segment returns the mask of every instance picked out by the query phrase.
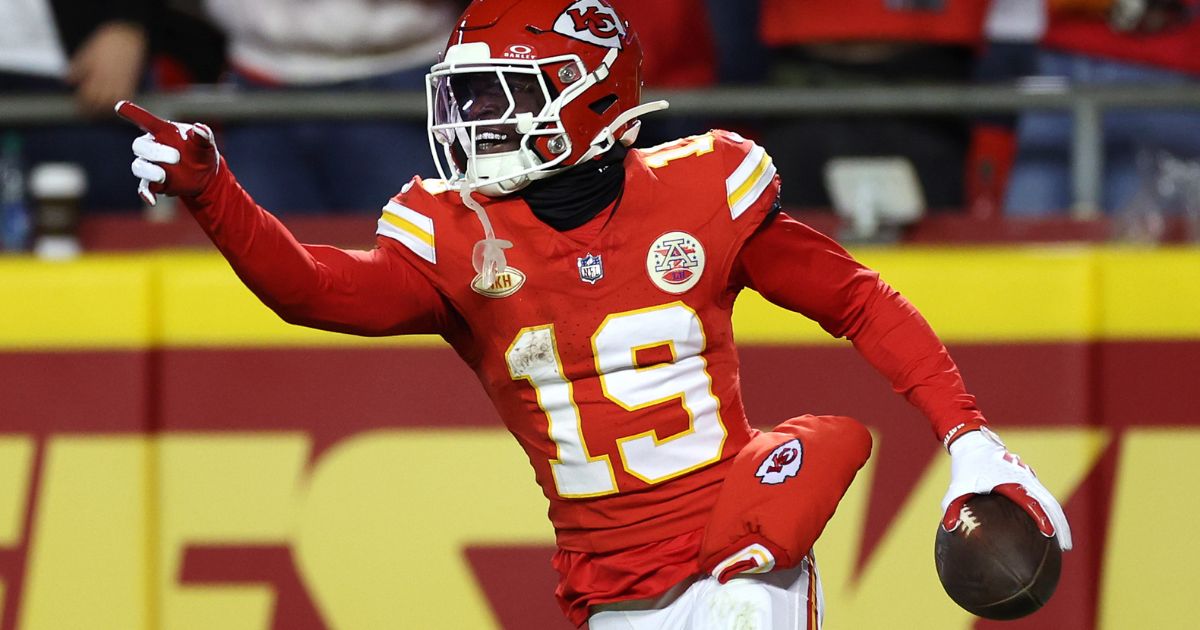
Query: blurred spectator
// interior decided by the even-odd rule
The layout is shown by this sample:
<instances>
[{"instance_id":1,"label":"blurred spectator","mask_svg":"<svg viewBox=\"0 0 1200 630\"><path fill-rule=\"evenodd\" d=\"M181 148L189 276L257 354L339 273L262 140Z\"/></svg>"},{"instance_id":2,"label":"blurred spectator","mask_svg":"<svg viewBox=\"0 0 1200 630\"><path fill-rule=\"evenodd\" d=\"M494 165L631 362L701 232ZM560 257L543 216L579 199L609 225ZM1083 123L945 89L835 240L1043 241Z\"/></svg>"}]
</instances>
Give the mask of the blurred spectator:
<instances>
[{"instance_id":1,"label":"blurred spectator","mask_svg":"<svg viewBox=\"0 0 1200 630\"><path fill-rule=\"evenodd\" d=\"M120 0L89 2L68 2L45 0L10 0L0 6L0 38L5 44L0 50L0 67L14 84L21 77L34 86L39 79L54 87L64 84L71 86L81 109L91 114L109 113L115 101L132 97L140 82L148 48L148 24L154 7L150 0Z\"/></svg>"},{"instance_id":2,"label":"blurred spectator","mask_svg":"<svg viewBox=\"0 0 1200 630\"><path fill-rule=\"evenodd\" d=\"M761 36L774 57L768 80L774 85L831 88L888 85L966 83L971 79L975 53L981 43L987 0L844 0L833 7L830 3L761 0ZM830 116L793 118L766 127L763 139L780 169L792 174L783 187L782 199L788 206L827 207L831 205L823 174L827 161L839 157L903 156L913 163L926 204L932 210L959 210L964 206L963 176L970 137L970 124L963 116L921 115Z\"/></svg>"},{"instance_id":3,"label":"blurred spectator","mask_svg":"<svg viewBox=\"0 0 1200 630\"><path fill-rule=\"evenodd\" d=\"M725 0L705 0L714 43L717 68L717 81L723 84L758 84L766 78L767 64L767 51L759 33L761 7L759 2L752 1L740 2L729 2Z\"/></svg>"},{"instance_id":4,"label":"blurred spectator","mask_svg":"<svg viewBox=\"0 0 1200 630\"><path fill-rule=\"evenodd\" d=\"M1195 21L1196 0L1048 0L1049 23L1036 59L1036 74L1063 78L1073 85L1195 85L1200 77L1200 22ZM1192 110L1131 109L1107 112L1103 118L1105 164L1101 209L1112 212L1128 204L1140 188L1138 156L1163 150L1183 158L1200 158L1200 112ZM1033 111L1021 116L1018 126L1018 151L1006 195L1005 212L1010 215L1040 215L1069 212L1073 202L1069 156L1073 126L1069 113Z\"/></svg>"},{"instance_id":5,"label":"blurred spectator","mask_svg":"<svg viewBox=\"0 0 1200 630\"><path fill-rule=\"evenodd\" d=\"M445 37L465 3L454 0L205 0L206 10L228 36L231 71L228 81L241 91L326 90L339 93L378 90L424 90L424 76L445 45ZM228 125L221 140L222 154L237 171L242 184L264 207L283 213L346 211L375 212L414 173L430 176L434 172L424 122L391 119L340 121L316 120Z\"/></svg>"},{"instance_id":6,"label":"blurred spectator","mask_svg":"<svg viewBox=\"0 0 1200 630\"><path fill-rule=\"evenodd\" d=\"M1037 48L1047 26L1043 0L992 0L985 24L985 44L977 60L974 71L974 81L979 84L1013 84L1021 78L1035 74ZM1005 193L1016 151L1016 131L1017 114L1013 112L974 116L965 183L966 208L972 217L983 219L999 217L1002 213Z\"/></svg>"},{"instance_id":7,"label":"blurred spectator","mask_svg":"<svg viewBox=\"0 0 1200 630\"><path fill-rule=\"evenodd\" d=\"M89 2L60 0L7 0L0 3L0 93L72 94L87 122L53 127L25 127L16 129L22 138L23 161L28 168L44 162L69 162L81 165L87 174L87 191L82 203L85 210L133 210L142 204L126 182L128 163L117 157L128 153L130 138L126 126L109 122L115 101L129 98L153 80L146 67L159 50L172 49L187 53L177 65L183 70L204 58L208 66L216 65L210 60L220 57L220 39L202 23L180 24L185 18L162 0L93 0ZM158 35L187 30L189 38Z\"/></svg>"},{"instance_id":8,"label":"blurred spectator","mask_svg":"<svg viewBox=\"0 0 1200 630\"><path fill-rule=\"evenodd\" d=\"M206 16L203 6L204 0L167 0L166 10L159 19L155 20L151 33L151 45L154 52L151 61L151 71L154 89L162 91L182 90L201 84L213 84L219 80L226 67L226 40Z\"/></svg>"},{"instance_id":9,"label":"blurred spectator","mask_svg":"<svg viewBox=\"0 0 1200 630\"><path fill-rule=\"evenodd\" d=\"M148 49L148 27L155 5L149 0L99 0L92 2L70 2L54 0L8 0L0 4L0 93L52 93L73 94L81 112L89 116L110 116L115 101L132 96L142 80ZM128 153L129 133L121 126L78 125L69 127L19 129L26 167L43 162L67 161L84 165L89 181L84 208L131 209L140 206L135 193L122 180L129 165L114 157Z\"/></svg>"}]
</instances>

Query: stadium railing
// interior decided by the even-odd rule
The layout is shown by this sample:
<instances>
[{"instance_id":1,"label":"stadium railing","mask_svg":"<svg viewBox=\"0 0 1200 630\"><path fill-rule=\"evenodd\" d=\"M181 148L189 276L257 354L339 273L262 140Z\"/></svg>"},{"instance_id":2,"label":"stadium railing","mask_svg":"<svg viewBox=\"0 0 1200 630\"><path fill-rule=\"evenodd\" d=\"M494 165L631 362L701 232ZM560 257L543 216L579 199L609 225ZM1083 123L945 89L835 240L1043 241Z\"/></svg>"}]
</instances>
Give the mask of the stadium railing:
<instances>
[{"instance_id":1,"label":"stadium railing","mask_svg":"<svg viewBox=\"0 0 1200 630\"><path fill-rule=\"evenodd\" d=\"M1071 216L1080 220L1098 217L1103 168L1103 112L1114 109L1139 108L1194 108L1200 111L1200 86L1130 86L1074 87L1046 77L1032 78L1015 85L963 86L891 86L829 89L738 87L669 91L651 90L644 96L648 99L667 99L672 107L662 115L685 116L734 116L742 118L770 118L845 113L864 114L929 113L972 115L1011 113L1033 109L1066 111L1073 115L1074 129L1071 151L1074 199ZM140 103L167 118L230 122L269 119L328 118L342 119L389 118L423 119L427 116L425 94L412 92L336 93L329 92L243 93L216 88L206 88L170 93L151 93L138 98ZM67 96L0 94L0 125L34 125L84 122Z\"/></svg>"}]
</instances>

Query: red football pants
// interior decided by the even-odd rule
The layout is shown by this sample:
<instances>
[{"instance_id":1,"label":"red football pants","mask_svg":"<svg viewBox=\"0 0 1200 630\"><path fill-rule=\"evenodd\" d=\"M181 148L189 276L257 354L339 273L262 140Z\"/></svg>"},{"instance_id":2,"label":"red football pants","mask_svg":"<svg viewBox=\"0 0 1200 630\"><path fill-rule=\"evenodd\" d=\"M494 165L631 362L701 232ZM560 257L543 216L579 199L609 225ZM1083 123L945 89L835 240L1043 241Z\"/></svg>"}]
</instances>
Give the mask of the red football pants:
<instances>
[{"instance_id":1,"label":"red football pants","mask_svg":"<svg viewBox=\"0 0 1200 630\"><path fill-rule=\"evenodd\" d=\"M760 545L773 554L774 568L790 568L798 565L815 543L859 470L866 463L871 451L871 436L863 425L850 417L805 415L788 420L751 440L737 456L723 485L706 530L700 553L700 569L710 572L732 555L752 545ZM743 570L762 569L762 561L749 560L721 568L722 583Z\"/></svg>"}]
</instances>

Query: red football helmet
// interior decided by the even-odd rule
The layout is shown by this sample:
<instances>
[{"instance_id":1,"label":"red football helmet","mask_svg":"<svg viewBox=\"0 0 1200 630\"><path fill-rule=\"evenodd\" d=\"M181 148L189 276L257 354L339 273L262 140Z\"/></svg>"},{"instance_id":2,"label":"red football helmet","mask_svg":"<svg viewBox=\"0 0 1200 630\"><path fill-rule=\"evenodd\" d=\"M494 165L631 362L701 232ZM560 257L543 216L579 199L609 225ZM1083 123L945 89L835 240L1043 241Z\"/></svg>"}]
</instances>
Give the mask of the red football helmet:
<instances>
[{"instance_id":1,"label":"red football helmet","mask_svg":"<svg viewBox=\"0 0 1200 630\"><path fill-rule=\"evenodd\" d=\"M638 115L666 107L665 101L640 105L642 49L634 32L606 0L475 0L464 12L439 63L435 64L427 77L430 146L441 177L494 197L515 192L529 183L591 159L620 142L629 145L636 139Z\"/></svg>"}]
</instances>

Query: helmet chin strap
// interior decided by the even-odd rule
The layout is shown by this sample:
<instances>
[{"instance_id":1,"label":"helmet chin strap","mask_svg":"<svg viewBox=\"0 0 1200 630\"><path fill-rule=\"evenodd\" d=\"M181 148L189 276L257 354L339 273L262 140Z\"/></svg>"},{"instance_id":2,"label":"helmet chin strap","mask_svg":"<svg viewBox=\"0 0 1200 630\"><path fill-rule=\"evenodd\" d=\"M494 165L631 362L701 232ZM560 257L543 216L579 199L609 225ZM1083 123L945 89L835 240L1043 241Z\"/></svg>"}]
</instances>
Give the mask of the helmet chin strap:
<instances>
[{"instance_id":1,"label":"helmet chin strap","mask_svg":"<svg viewBox=\"0 0 1200 630\"><path fill-rule=\"evenodd\" d=\"M457 187L461 199L464 205L474 211L484 231L484 238L475 243L472 254L472 265L476 272L480 274L483 287L490 287L495 283L497 276L507 268L504 250L512 247L512 241L496 238L489 216L483 206L471 196L471 192L476 176L473 158L467 161L467 177L460 181Z\"/></svg>"},{"instance_id":2,"label":"helmet chin strap","mask_svg":"<svg viewBox=\"0 0 1200 630\"><path fill-rule=\"evenodd\" d=\"M484 231L484 238L475 244L472 254L472 263L476 272L480 274L483 286L489 287L507 267L504 250L513 247L512 241L497 238L488 215L483 206L471 196L471 191L477 187L478 175L475 159L470 157L467 161L466 177L459 181L457 188L464 205L474 211ZM629 146L636 138L638 128L637 124L618 139L614 134L615 130L644 114L667 109L670 105L665 101L661 100L638 105L623 112L597 134L584 154L576 164L584 163L609 150L618 142Z\"/></svg>"},{"instance_id":3,"label":"helmet chin strap","mask_svg":"<svg viewBox=\"0 0 1200 630\"><path fill-rule=\"evenodd\" d=\"M670 105L665 99L641 104L633 107L621 113L608 125L599 131L590 144L589 150L583 154L576 164L582 164L607 151L618 141L627 146L632 144L636 138L638 128L636 125L619 139L614 134L615 130L644 114L667 109Z\"/></svg>"}]
</instances>

